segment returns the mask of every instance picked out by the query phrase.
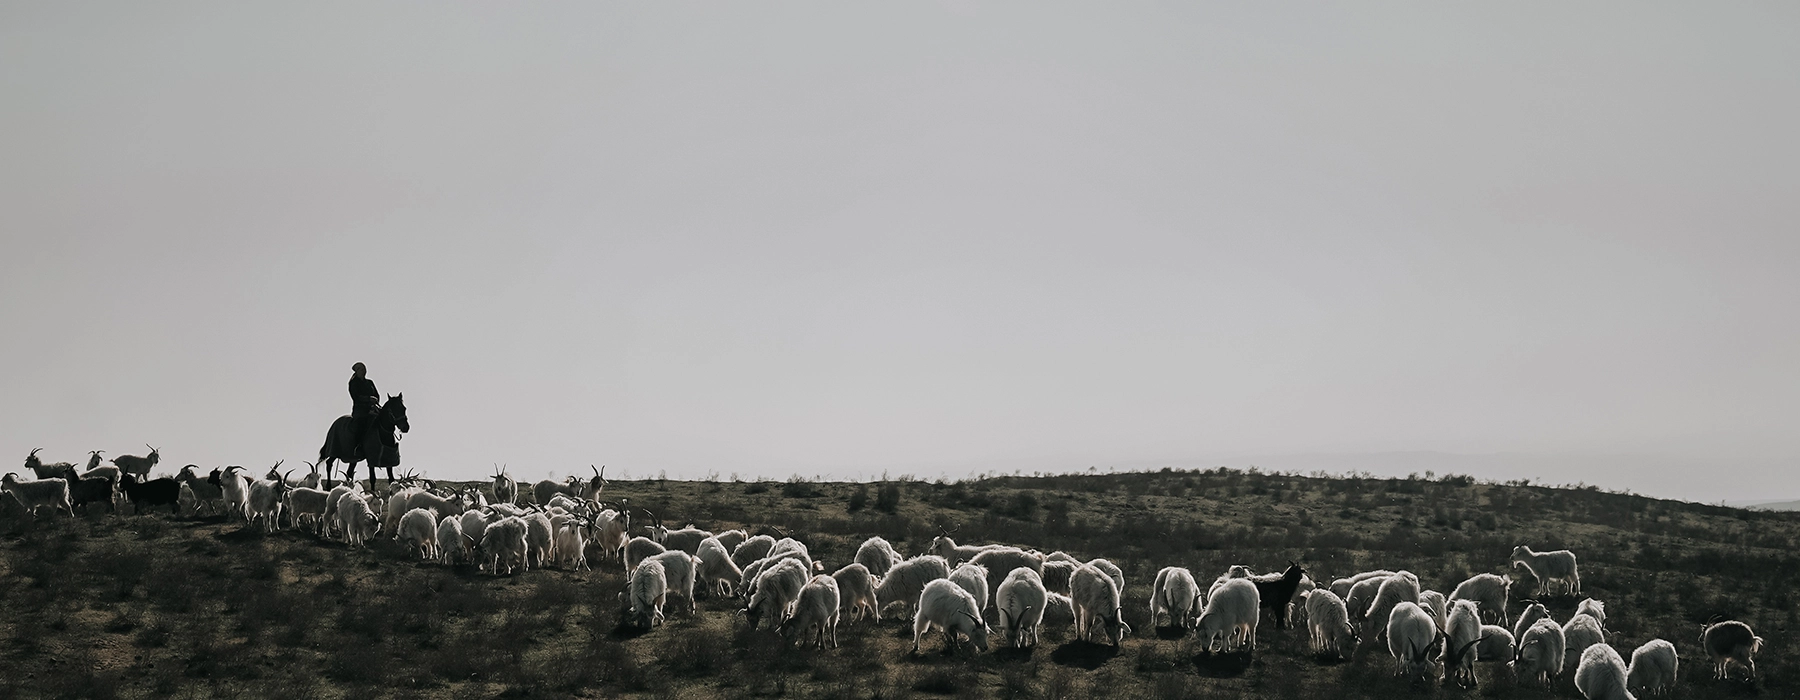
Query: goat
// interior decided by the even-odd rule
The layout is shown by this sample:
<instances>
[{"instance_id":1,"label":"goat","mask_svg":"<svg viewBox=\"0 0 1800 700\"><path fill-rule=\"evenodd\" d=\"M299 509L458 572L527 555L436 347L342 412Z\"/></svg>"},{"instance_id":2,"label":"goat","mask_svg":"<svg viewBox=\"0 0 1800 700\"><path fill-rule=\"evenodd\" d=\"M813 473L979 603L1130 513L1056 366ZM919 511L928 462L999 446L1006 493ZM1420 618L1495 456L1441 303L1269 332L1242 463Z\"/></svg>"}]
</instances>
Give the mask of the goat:
<instances>
[{"instance_id":1,"label":"goat","mask_svg":"<svg viewBox=\"0 0 1800 700\"><path fill-rule=\"evenodd\" d=\"M538 504L547 505L553 495L560 493L584 500L597 500L607 483L603 476L603 469L589 467L595 470L595 477L586 480L571 474L563 483L544 479L533 486L533 494Z\"/></svg>"},{"instance_id":2,"label":"goat","mask_svg":"<svg viewBox=\"0 0 1800 700\"><path fill-rule=\"evenodd\" d=\"M1481 662L1499 661L1510 669L1514 660L1516 652L1514 636L1507 628L1496 625L1481 625L1479 641L1476 647L1476 661Z\"/></svg>"},{"instance_id":3,"label":"goat","mask_svg":"<svg viewBox=\"0 0 1800 700\"><path fill-rule=\"evenodd\" d=\"M1587 700L1636 700L1627 689L1627 668L1623 659L1611 646L1604 644L1594 644L1582 652L1575 673L1575 685Z\"/></svg>"},{"instance_id":4,"label":"goat","mask_svg":"<svg viewBox=\"0 0 1800 700\"><path fill-rule=\"evenodd\" d=\"M1402 602L1418 604L1420 588L1417 576L1407 571L1401 571L1383 580L1369 609L1367 618L1371 629L1366 638L1372 641L1379 641L1389 625L1391 610Z\"/></svg>"},{"instance_id":5,"label":"goat","mask_svg":"<svg viewBox=\"0 0 1800 700\"><path fill-rule=\"evenodd\" d=\"M209 509L223 507L223 495L216 476L210 479L198 475L197 465L190 464L183 467L177 474L175 478L193 492L196 506L194 511L197 515L199 505L207 505Z\"/></svg>"},{"instance_id":6,"label":"goat","mask_svg":"<svg viewBox=\"0 0 1800 700\"><path fill-rule=\"evenodd\" d=\"M1419 680L1427 679L1431 674L1435 646L1441 635L1430 615L1414 602L1403 601L1392 607L1385 626L1388 648L1397 664L1398 675L1410 675Z\"/></svg>"},{"instance_id":7,"label":"goat","mask_svg":"<svg viewBox=\"0 0 1800 700\"><path fill-rule=\"evenodd\" d=\"M1512 632L1516 639L1522 642L1526 631L1539 620L1547 618L1549 614L1545 606L1535 601L1528 601L1527 606L1514 621Z\"/></svg>"},{"instance_id":8,"label":"goat","mask_svg":"<svg viewBox=\"0 0 1800 700\"><path fill-rule=\"evenodd\" d=\"M994 598L999 621L1000 632L1010 646L1016 648L1035 647L1038 640L1038 631L1045 613L1047 592L1039 574L1028 568L1018 568L1010 572L997 589Z\"/></svg>"},{"instance_id":9,"label":"goat","mask_svg":"<svg viewBox=\"0 0 1800 700\"><path fill-rule=\"evenodd\" d=\"M1560 675L1565 663L1565 642L1561 627L1552 620L1545 617L1533 623L1518 640L1518 654L1515 663L1521 679L1529 679L1549 688L1556 677Z\"/></svg>"},{"instance_id":10,"label":"goat","mask_svg":"<svg viewBox=\"0 0 1800 700\"><path fill-rule=\"evenodd\" d=\"M45 480L55 478L59 478L64 469L75 466L70 462L60 462L45 464L37 457L37 453L44 448L33 448L24 462L25 467L33 472L37 480Z\"/></svg>"},{"instance_id":11,"label":"goat","mask_svg":"<svg viewBox=\"0 0 1800 700\"><path fill-rule=\"evenodd\" d=\"M781 559L762 571L756 582L756 590L743 612L752 630L756 629L760 620L766 617L774 629L789 616L791 607L812 573L799 561L794 559Z\"/></svg>"},{"instance_id":12,"label":"goat","mask_svg":"<svg viewBox=\"0 0 1800 700\"><path fill-rule=\"evenodd\" d=\"M554 532L548 516L543 511L538 511L521 518L527 526L527 570L534 567L541 569L554 557Z\"/></svg>"},{"instance_id":13,"label":"goat","mask_svg":"<svg viewBox=\"0 0 1800 700\"><path fill-rule=\"evenodd\" d=\"M1357 628L1349 622L1348 613L1343 600L1330 589L1317 589L1307 596L1305 605L1313 652L1317 654L1331 654L1340 659L1347 658L1352 654L1360 639Z\"/></svg>"},{"instance_id":14,"label":"goat","mask_svg":"<svg viewBox=\"0 0 1800 700\"><path fill-rule=\"evenodd\" d=\"M1578 612L1562 628L1565 641L1565 668L1572 667L1579 663L1582 654L1591 646L1605 643L1604 631L1599 621L1590 615Z\"/></svg>"},{"instance_id":15,"label":"goat","mask_svg":"<svg viewBox=\"0 0 1800 700\"><path fill-rule=\"evenodd\" d=\"M365 545L368 540L378 535L380 530L380 520L368 501L358 492L350 491L340 495L335 508L339 530L343 533L347 545L352 548Z\"/></svg>"},{"instance_id":16,"label":"goat","mask_svg":"<svg viewBox=\"0 0 1800 700\"><path fill-rule=\"evenodd\" d=\"M439 562L448 566L458 559L468 559L472 557L475 543L463 532L460 517L446 514L440 521L436 530L436 544Z\"/></svg>"},{"instance_id":17,"label":"goat","mask_svg":"<svg viewBox=\"0 0 1800 700\"><path fill-rule=\"evenodd\" d=\"M284 494L288 488L288 482L284 476L278 474L274 480L252 480L246 493L248 509L247 517L254 524L260 524L266 533L275 531Z\"/></svg>"},{"instance_id":18,"label":"goat","mask_svg":"<svg viewBox=\"0 0 1800 700\"><path fill-rule=\"evenodd\" d=\"M872 576L884 576L891 567L904 560L888 541L876 535L867 539L858 547L853 561L863 565Z\"/></svg>"},{"instance_id":19,"label":"goat","mask_svg":"<svg viewBox=\"0 0 1800 700\"><path fill-rule=\"evenodd\" d=\"M1099 630L1114 647L1121 647L1123 636L1131 631L1130 626L1123 622L1119 588L1112 577L1090 562L1077 569L1071 580L1071 598L1075 607L1076 639L1087 640Z\"/></svg>"},{"instance_id":20,"label":"goat","mask_svg":"<svg viewBox=\"0 0 1800 700\"><path fill-rule=\"evenodd\" d=\"M988 651L989 626L980 618L980 609L973 597L961 587L946 579L937 579L927 584L921 592L915 616L913 654L919 654L919 644L926 632L935 627L944 631L946 639L945 650L948 654L960 645L959 636L967 636L980 652Z\"/></svg>"},{"instance_id":21,"label":"goat","mask_svg":"<svg viewBox=\"0 0 1800 700\"><path fill-rule=\"evenodd\" d=\"M59 478L52 478L32 480L20 480L15 473L9 473L0 478L0 489L12 495L24 509L35 517L37 509L41 507L51 507L54 511L63 512L73 517L69 482Z\"/></svg>"},{"instance_id":22,"label":"goat","mask_svg":"<svg viewBox=\"0 0 1800 700\"><path fill-rule=\"evenodd\" d=\"M1371 578L1384 578L1392 575L1393 571L1383 570L1376 570L1357 574L1353 576L1332 581L1329 587L1336 595L1345 600L1348 606L1351 589L1358 583Z\"/></svg>"},{"instance_id":23,"label":"goat","mask_svg":"<svg viewBox=\"0 0 1800 700\"><path fill-rule=\"evenodd\" d=\"M503 567L509 576L517 571L527 571L528 527L524 520L516 516L506 516L487 525L483 532L479 547L490 574L499 575ZM661 592L658 596L659 615Z\"/></svg>"},{"instance_id":24,"label":"goat","mask_svg":"<svg viewBox=\"0 0 1800 700\"><path fill-rule=\"evenodd\" d=\"M283 498L283 507L290 515L294 526L299 527L306 521L312 521L315 534L322 534L322 527L328 505L329 492L302 486L287 491ZM184 485L191 486L191 482L184 482Z\"/></svg>"},{"instance_id":25,"label":"goat","mask_svg":"<svg viewBox=\"0 0 1800 700\"><path fill-rule=\"evenodd\" d=\"M643 562L658 562L665 572L665 581L668 592L679 594L685 603L687 611L690 616L696 612L695 594L696 571L698 563L694 556L679 550L670 550L646 558Z\"/></svg>"},{"instance_id":26,"label":"goat","mask_svg":"<svg viewBox=\"0 0 1800 700\"><path fill-rule=\"evenodd\" d=\"M775 544L774 538L767 535L759 535L749 538L732 549L732 561L742 569L761 559L765 558Z\"/></svg>"},{"instance_id":27,"label":"goat","mask_svg":"<svg viewBox=\"0 0 1800 700\"><path fill-rule=\"evenodd\" d=\"M816 628L816 635L813 640L818 648L825 648L828 637L832 648L837 648L836 628L840 618L840 592L834 576L817 575L802 588L794 608L794 614L777 626L777 633L791 640L796 634L801 635L802 645Z\"/></svg>"},{"instance_id":28,"label":"goat","mask_svg":"<svg viewBox=\"0 0 1800 700\"><path fill-rule=\"evenodd\" d=\"M1044 554L1034 551L1027 551L1012 547L999 547L983 550L970 559L968 563L980 566L987 572L986 590L992 594L1012 571L1021 568L1029 569L1036 573L1041 572L1045 559ZM984 601L984 605L991 601Z\"/></svg>"},{"instance_id":29,"label":"goat","mask_svg":"<svg viewBox=\"0 0 1800 700\"><path fill-rule=\"evenodd\" d=\"M405 513L398 522L394 537L410 549L415 549L423 560L435 559L439 555L436 550L437 534L437 517L432 511L422 508L414 508Z\"/></svg>"},{"instance_id":30,"label":"goat","mask_svg":"<svg viewBox=\"0 0 1800 700\"><path fill-rule=\"evenodd\" d=\"M1261 605L1260 594L1254 583L1246 578L1235 578L1215 583L1204 610L1197 621L1197 639L1203 641L1205 649L1211 653L1234 650L1246 645L1254 653L1256 633Z\"/></svg>"},{"instance_id":31,"label":"goat","mask_svg":"<svg viewBox=\"0 0 1800 700\"><path fill-rule=\"evenodd\" d=\"M1447 625L1437 625L1446 637L1443 652L1443 662L1446 672L1455 683L1464 688L1473 688L1479 683L1473 668L1478 654L1472 653L1481 641L1482 627L1477 603L1470 600L1458 600L1448 615Z\"/></svg>"},{"instance_id":32,"label":"goat","mask_svg":"<svg viewBox=\"0 0 1800 700\"><path fill-rule=\"evenodd\" d=\"M665 620L662 609L667 593L667 584L666 575L660 563L653 561L644 561L632 574L627 584L629 596L629 608L634 624L646 630Z\"/></svg>"},{"instance_id":33,"label":"goat","mask_svg":"<svg viewBox=\"0 0 1800 700\"><path fill-rule=\"evenodd\" d=\"M1450 596L1450 601L1463 600L1471 600L1476 602L1483 622L1496 622L1503 627L1509 623L1506 612L1509 589L1512 583L1511 578L1492 574L1480 574L1469 578L1457 585Z\"/></svg>"},{"instance_id":34,"label":"goat","mask_svg":"<svg viewBox=\"0 0 1800 700\"><path fill-rule=\"evenodd\" d=\"M715 536L702 541L697 549L697 557L700 561L698 579L704 584L704 589L715 595L725 596L730 594L736 582L742 575L742 570L734 563L725 547Z\"/></svg>"},{"instance_id":35,"label":"goat","mask_svg":"<svg viewBox=\"0 0 1800 700\"><path fill-rule=\"evenodd\" d=\"M110 461L123 472L133 474L140 478L146 476L160 461L159 449L146 444L151 449L147 456L123 455L114 458Z\"/></svg>"},{"instance_id":36,"label":"goat","mask_svg":"<svg viewBox=\"0 0 1800 700\"><path fill-rule=\"evenodd\" d=\"M910 604L918 600L924 589L932 580L948 579L950 572L947 560L935 555L922 555L904 561L892 567L886 576L881 577L876 587L877 621L888 606L895 603Z\"/></svg>"},{"instance_id":37,"label":"goat","mask_svg":"<svg viewBox=\"0 0 1800 700\"><path fill-rule=\"evenodd\" d=\"M648 557L667 551L663 546L646 537L632 537L626 544L623 550L624 566L628 572L635 569L641 561Z\"/></svg>"},{"instance_id":38,"label":"goat","mask_svg":"<svg viewBox=\"0 0 1800 700\"><path fill-rule=\"evenodd\" d=\"M84 511L87 512L86 504L95 502L104 503L108 511L116 513L116 507L114 503L114 488L112 482L100 477L86 478L79 476L75 468L71 466L65 468L60 478L68 484L71 506L82 506Z\"/></svg>"},{"instance_id":39,"label":"goat","mask_svg":"<svg viewBox=\"0 0 1800 700\"><path fill-rule=\"evenodd\" d=\"M179 514L179 483L173 479L166 477L140 482L136 474L126 473L122 475L121 485L127 498L133 505L133 511L141 515L146 507L151 506L168 505L173 513Z\"/></svg>"},{"instance_id":40,"label":"goat","mask_svg":"<svg viewBox=\"0 0 1800 700\"><path fill-rule=\"evenodd\" d=\"M1447 619L1450 608L1449 602L1443 594L1436 591L1427 590L1420 592L1418 603L1429 614L1433 617L1439 629L1448 633L1448 623Z\"/></svg>"},{"instance_id":41,"label":"goat","mask_svg":"<svg viewBox=\"0 0 1800 700\"><path fill-rule=\"evenodd\" d=\"M1704 627L1701 636L1702 644L1714 666L1714 678L1727 679L1730 664L1735 661L1746 668L1752 681L1758 676L1753 657L1761 651L1764 640L1756 635L1747 624L1736 620L1719 622Z\"/></svg>"},{"instance_id":42,"label":"goat","mask_svg":"<svg viewBox=\"0 0 1800 700\"><path fill-rule=\"evenodd\" d=\"M736 547L748 539L747 533L740 529L733 529L718 533L715 536L728 554L736 549Z\"/></svg>"},{"instance_id":43,"label":"goat","mask_svg":"<svg viewBox=\"0 0 1800 700\"><path fill-rule=\"evenodd\" d=\"M1513 566L1522 565L1538 579L1538 584L1535 594L1541 595L1546 587L1553 582L1561 583L1566 595L1578 595L1581 591L1577 557L1568 550L1559 550L1546 552L1535 552L1525 545L1519 545L1514 549L1509 561Z\"/></svg>"},{"instance_id":44,"label":"goat","mask_svg":"<svg viewBox=\"0 0 1800 700\"><path fill-rule=\"evenodd\" d=\"M949 532L934 538L926 552L944 558L947 564L956 565L968 560L986 549L999 548L1004 545L985 545L979 546L959 545L949 536Z\"/></svg>"},{"instance_id":45,"label":"goat","mask_svg":"<svg viewBox=\"0 0 1800 700\"><path fill-rule=\"evenodd\" d=\"M1367 621L1370 608L1376 597L1382 584L1393 575L1391 572L1381 576L1371 576L1355 582L1344 596L1347 608L1353 621Z\"/></svg>"},{"instance_id":46,"label":"goat","mask_svg":"<svg viewBox=\"0 0 1800 700\"><path fill-rule=\"evenodd\" d=\"M1679 662L1677 651L1670 642L1660 639L1653 639L1637 648L1632 654L1627 673L1626 687L1630 692L1648 695L1664 695L1676 684Z\"/></svg>"},{"instance_id":47,"label":"goat","mask_svg":"<svg viewBox=\"0 0 1800 700\"><path fill-rule=\"evenodd\" d=\"M1168 613L1171 626L1190 629L1196 616L1192 612L1200 605L1201 595L1196 581L1188 569L1179 567L1165 567L1159 571L1155 578L1149 603L1151 628L1155 628L1160 614Z\"/></svg>"},{"instance_id":48,"label":"goat","mask_svg":"<svg viewBox=\"0 0 1800 700\"><path fill-rule=\"evenodd\" d=\"M492 491L496 502L509 503L516 503L518 494L517 483L505 472L504 468L497 466L492 477L493 481Z\"/></svg>"},{"instance_id":49,"label":"goat","mask_svg":"<svg viewBox=\"0 0 1800 700\"><path fill-rule=\"evenodd\" d=\"M985 567L969 562L965 562L952 571L949 579L969 592L976 601L979 609L985 609L988 602L988 584L987 580L988 572Z\"/></svg>"},{"instance_id":50,"label":"goat","mask_svg":"<svg viewBox=\"0 0 1800 700\"><path fill-rule=\"evenodd\" d=\"M248 518L249 477L239 473L244 469L240 466L233 465L225 467L219 477L219 484L227 515L235 514L241 517Z\"/></svg>"},{"instance_id":51,"label":"goat","mask_svg":"<svg viewBox=\"0 0 1800 700\"><path fill-rule=\"evenodd\" d=\"M1289 566L1279 578L1271 579L1252 577L1251 580L1258 590L1261 607L1269 609L1277 625L1277 629L1287 629L1289 625L1289 613L1292 600L1306 572L1299 564L1290 561Z\"/></svg>"},{"instance_id":52,"label":"goat","mask_svg":"<svg viewBox=\"0 0 1800 700\"><path fill-rule=\"evenodd\" d=\"M866 617L873 619L877 611L875 591L875 579L861 563L853 563L843 567L832 574L840 592L840 605L848 609L854 620L860 620Z\"/></svg>"},{"instance_id":53,"label":"goat","mask_svg":"<svg viewBox=\"0 0 1800 700\"><path fill-rule=\"evenodd\" d=\"M1040 573L1047 591L1059 593L1066 596L1070 591L1069 584L1074 571L1082 564L1063 560L1047 560Z\"/></svg>"}]
</instances>

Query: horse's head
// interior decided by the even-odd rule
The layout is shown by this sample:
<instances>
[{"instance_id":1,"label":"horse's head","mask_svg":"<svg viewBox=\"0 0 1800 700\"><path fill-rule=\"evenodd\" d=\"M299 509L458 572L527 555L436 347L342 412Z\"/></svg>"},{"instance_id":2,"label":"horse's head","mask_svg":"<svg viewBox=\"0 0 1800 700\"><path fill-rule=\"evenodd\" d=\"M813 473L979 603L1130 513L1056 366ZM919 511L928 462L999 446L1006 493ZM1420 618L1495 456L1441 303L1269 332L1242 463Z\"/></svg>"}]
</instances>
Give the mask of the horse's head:
<instances>
[{"instance_id":1,"label":"horse's head","mask_svg":"<svg viewBox=\"0 0 1800 700\"><path fill-rule=\"evenodd\" d=\"M395 426L403 433L409 432L410 428L402 394L388 396L387 402L383 404L383 409L392 419Z\"/></svg>"}]
</instances>

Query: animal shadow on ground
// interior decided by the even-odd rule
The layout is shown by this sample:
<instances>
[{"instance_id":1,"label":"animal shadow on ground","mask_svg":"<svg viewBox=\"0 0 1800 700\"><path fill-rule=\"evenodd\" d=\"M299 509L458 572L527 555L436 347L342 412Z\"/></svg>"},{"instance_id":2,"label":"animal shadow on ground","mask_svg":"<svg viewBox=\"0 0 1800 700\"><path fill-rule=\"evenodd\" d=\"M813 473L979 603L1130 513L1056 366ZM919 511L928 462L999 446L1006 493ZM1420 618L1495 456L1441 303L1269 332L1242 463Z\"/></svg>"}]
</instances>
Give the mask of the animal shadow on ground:
<instances>
[{"instance_id":1,"label":"animal shadow on ground","mask_svg":"<svg viewBox=\"0 0 1800 700\"><path fill-rule=\"evenodd\" d=\"M1229 678L1242 676L1253 663L1253 653L1244 651L1214 654L1205 652L1195 655L1193 659L1196 670L1200 675L1215 678Z\"/></svg>"},{"instance_id":2,"label":"animal shadow on ground","mask_svg":"<svg viewBox=\"0 0 1800 700\"><path fill-rule=\"evenodd\" d=\"M1035 653L1036 647L1026 647L1018 648L1007 646L997 646L992 649L992 656L997 660L1004 662L1022 662L1029 661Z\"/></svg>"},{"instance_id":3,"label":"animal shadow on ground","mask_svg":"<svg viewBox=\"0 0 1800 700\"><path fill-rule=\"evenodd\" d=\"M242 542L266 539L267 535L258 527L247 524L234 530L224 530L215 536L219 541L228 542Z\"/></svg>"},{"instance_id":4,"label":"animal shadow on ground","mask_svg":"<svg viewBox=\"0 0 1800 700\"><path fill-rule=\"evenodd\" d=\"M1090 670L1095 670L1120 654L1120 649L1111 645L1097 644L1082 640L1065 643L1053 651L1049 657L1056 664Z\"/></svg>"},{"instance_id":5,"label":"animal shadow on ground","mask_svg":"<svg viewBox=\"0 0 1800 700\"><path fill-rule=\"evenodd\" d=\"M1178 626L1159 626L1154 629L1155 638L1162 640L1179 640L1187 637L1188 629Z\"/></svg>"},{"instance_id":6,"label":"animal shadow on ground","mask_svg":"<svg viewBox=\"0 0 1800 700\"><path fill-rule=\"evenodd\" d=\"M611 630L610 635L613 639L622 640L632 640L641 637L650 633L655 628L645 629L633 624L629 624L621 619Z\"/></svg>"}]
</instances>

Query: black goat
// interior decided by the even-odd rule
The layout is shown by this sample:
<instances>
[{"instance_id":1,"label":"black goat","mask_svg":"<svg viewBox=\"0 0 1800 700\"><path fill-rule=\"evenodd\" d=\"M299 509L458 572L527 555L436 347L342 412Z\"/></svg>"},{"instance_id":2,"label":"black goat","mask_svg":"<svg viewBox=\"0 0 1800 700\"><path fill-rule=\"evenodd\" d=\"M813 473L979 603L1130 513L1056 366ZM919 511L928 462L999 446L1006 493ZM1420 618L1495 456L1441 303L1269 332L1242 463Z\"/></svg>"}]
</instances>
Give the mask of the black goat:
<instances>
[{"instance_id":1,"label":"black goat","mask_svg":"<svg viewBox=\"0 0 1800 700\"><path fill-rule=\"evenodd\" d=\"M180 484L175 479L166 477L140 482L136 476L126 472L122 477L122 486L128 499L132 502L135 512L142 514L146 506L168 505L174 513L179 513L179 492Z\"/></svg>"},{"instance_id":2,"label":"black goat","mask_svg":"<svg viewBox=\"0 0 1800 700\"><path fill-rule=\"evenodd\" d=\"M1261 607L1270 609L1279 629L1286 629L1290 626L1288 612L1293 598L1306 571L1297 563L1290 561L1290 565L1281 577L1267 580L1252 579L1258 591Z\"/></svg>"},{"instance_id":3,"label":"black goat","mask_svg":"<svg viewBox=\"0 0 1800 700\"><path fill-rule=\"evenodd\" d=\"M83 478L78 475L73 466L65 468L60 477L69 483L71 503L74 506L83 506L88 503L100 502L105 504L109 512L116 513L116 506L114 502L114 488L111 480L101 477L91 477Z\"/></svg>"}]
</instances>

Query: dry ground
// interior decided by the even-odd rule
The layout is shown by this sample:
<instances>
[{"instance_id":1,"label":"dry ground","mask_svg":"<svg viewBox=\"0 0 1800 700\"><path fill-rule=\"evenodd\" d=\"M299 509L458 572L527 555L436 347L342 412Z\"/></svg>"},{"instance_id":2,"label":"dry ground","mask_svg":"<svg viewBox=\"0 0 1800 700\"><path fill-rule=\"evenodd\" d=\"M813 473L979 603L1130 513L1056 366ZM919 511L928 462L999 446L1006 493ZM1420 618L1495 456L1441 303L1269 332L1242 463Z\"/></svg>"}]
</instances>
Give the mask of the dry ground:
<instances>
[{"instance_id":1,"label":"dry ground","mask_svg":"<svg viewBox=\"0 0 1800 700\"><path fill-rule=\"evenodd\" d=\"M1265 618L1255 655L1208 656L1170 630L1148 630L1147 590L1157 568L1181 564L1207 580L1235 562L1266 572L1298 559L1321 580L1379 567L1414 570L1427 587L1446 592L1473 572L1502 572L1513 544L1574 549L1582 557L1584 593L1608 602L1609 641L1624 654L1653 637L1672 640L1682 653L1680 698L1800 697L1800 679L1788 663L1788 629L1796 620L1793 582L1800 571L1800 514L1753 512L1577 489L1475 483L1464 478L1390 480L1167 470L1113 475L984 478L955 483L615 482L606 495L655 509L672 527L690 521L711 529L781 527L833 568L848 562L861 539L879 533L908 554L920 552L941 527L957 527L960 542L1003 542L1114 560L1127 574L1126 619L1138 631L1119 649L1071 641L1067 628L1050 628L1037 649L942 655L940 635L913 657L909 622L844 623L838 650L787 649L770 632L747 632L732 600L701 600L697 616L674 613L668 625L643 634L617 628L621 574L613 561L592 572L536 571L508 578L414 561L389 541L362 551L292 532L264 535L223 519L98 515L29 521L12 506L0 517L0 697L252 697L260 699L358 697L1090 697L1579 697L1566 676L1554 692L1514 686L1504 668L1483 664L1479 690L1416 686L1392 678L1393 662L1379 649L1342 664L1312 658L1301 630L1277 631ZM1716 615L1748 621L1767 641L1757 683L1714 681L1696 642L1700 625ZM1572 599L1548 601L1560 621L1573 611Z\"/></svg>"}]
</instances>

